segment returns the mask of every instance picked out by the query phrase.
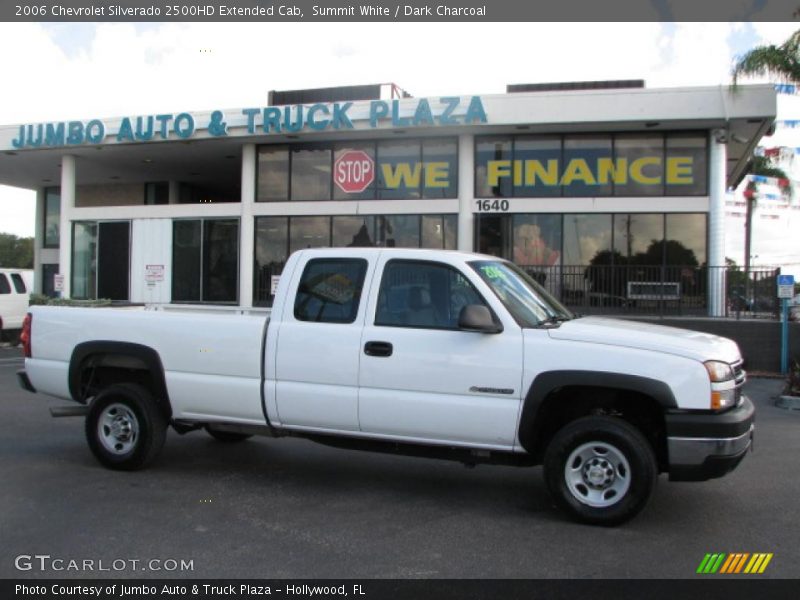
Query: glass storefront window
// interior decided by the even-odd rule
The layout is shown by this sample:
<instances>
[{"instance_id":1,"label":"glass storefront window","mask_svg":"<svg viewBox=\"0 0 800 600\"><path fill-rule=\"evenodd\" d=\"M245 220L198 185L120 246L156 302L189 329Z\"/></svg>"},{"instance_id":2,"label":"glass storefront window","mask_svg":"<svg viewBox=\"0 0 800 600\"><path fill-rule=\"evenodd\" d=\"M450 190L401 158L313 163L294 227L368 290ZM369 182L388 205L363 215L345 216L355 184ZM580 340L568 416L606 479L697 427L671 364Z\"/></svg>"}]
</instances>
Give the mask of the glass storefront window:
<instances>
[{"instance_id":1,"label":"glass storefront window","mask_svg":"<svg viewBox=\"0 0 800 600\"><path fill-rule=\"evenodd\" d=\"M512 175L514 196L525 197L549 197L561 195L561 188L559 183L562 158L561 136L519 136L514 139L514 164Z\"/></svg>"},{"instance_id":2,"label":"glass storefront window","mask_svg":"<svg viewBox=\"0 0 800 600\"><path fill-rule=\"evenodd\" d=\"M332 247L371 247L376 245L374 235L375 217L369 216L337 216L332 218Z\"/></svg>"},{"instance_id":3,"label":"glass storefront window","mask_svg":"<svg viewBox=\"0 0 800 600\"><path fill-rule=\"evenodd\" d=\"M423 215L421 218L421 248L444 249L456 249L457 221L457 215Z\"/></svg>"},{"instance_id":4,"label":"glass storefront window","mask_svg":"<svg viewBox=\"0 0 800 600\"><path fill-rule=\"evenodd\" d=\"M665 171L666 195L707 195L707 137L695 134L668 134L666 140L666 167Z\"/></svg>"},{"instance_id":5,"label":"glass storefront window","mask_svg":"<svg viewBox=\"0 0 800 600\"><path fill-rule=\"evenodd\" d=\"M375 237L377 246L393 247L416 248L420 247L420 215L388 215L376 217L376 230Z\"/></svg>"},{"instance_id":6,"label":"glass storefront window","mask_svg":"<svg viewBox=\"0 0 800 600\"><path fill-rule=\"evenodd\" d=\"M662 265L662 253L664 234L664 214L645 214L633 213L631 214L614 214L614 250L621 262L629 264L654 265Z\"/></svg>"},{"instance_id":7,"label":"glass storefront window","mask_svg":"<svg viewBox=\"0 0 800 600\"><path fill-rule=\"evenodd\" d=\"M60 188L46 188L45 193L44 235L43 248L58 248L60 241Z\"/></svg>"},{"instance_id":8,"label":"glass storefront window","mask_svg":"<svg viewBox=\"0 0 800 600\"><path fill-rule=\"evenodd\" d=\"M257 181L257 201L284 201L289 199L289 151L288 146L261 146L258 150Z\"/></svg>"},{"instance_id":9,"label":"glass storefront window","mask_svg":"<svg viewBox=\"0 0 800 600\"><path fill-rule=\"evenodd\" d=\"M302 201L327 200L331 199L332 171L332 151L330 147L323 145L305 145L292 148L291 153L291 196L293 200Z\"/></svg>"},{"instance_id":10,"label":"glass storefront window","mask_svg":"<svg viewBox=\"0 0 800 600\"><path fill-rule=\"evenodd\" d=\"M73 226L72 278L71 283L71 297L78 299L93 299L97 297L97 253L98 231L97 222L75 222Z\"/></svg>"},{"instance_id":11,"label":"glass storefront window","mask_svg":"<svg viewBox=\"0 0 800 600\"><path fill-rule=\"evenodd\" d=\"M457 139L427 139L422 142L422 160L424 165L423 180L423 198L457 198L458 170L458 150Z\"/></svg>"},{"instance_id":12,"label":"glass storefront window","mask_svg":"<svg viewBox=\"0 0 800 600\"><path fill-rule=\"evenodd\" d=\"M289 217L257 217L255 221L255 249L254 306L271 306L273 298L273 279L280 276L288 256L288 239Z\"/></svg>"},{"instance_id":13,"label":"glass storefront window","mask_svg":"<svg viewBox=\"0 0 800 600\"><path fill-rule=\"evenodd\" d=\"M492 136L475 137L475 198L518 197L654 196L672 195L681 196L699 196L707 194L707 140L705 135L691 132L672 132L668 133L642 133Z\"/></svg>"},{"instance_id":14,"label":"glass storefront window","mask_svg":"<svg viewBox=\"0 0 800 600\"><path fill-rule=\"evenodd\" d=\"M512 163L512 137L482 137L475 140L476 155L475 160L475 198L494 197L511 197L513 177L507 175L510 171Z\"/></svg>"},{"instance_id":15,"label":"glass storefront window","mask_svg":"<svg viewBox=\"0 0 800 600\"><path fill-rule=\"evenodd\" d=\"M190 301L199 301L201 297L201 273L200 269L202 248L201 231L201 220L175 220L173 224L173 253L172 298L173 302Z\"/></svg>"},{"instance_id":16,"label":"glass storefront window","mask_svg":"<svg viewBox=\"0 0 800 600\"><path fill-rule=\"evenodd\" d=\"M411 141L404 140L382 142L378 143L377 160L377 187L379 199L415 199L420 198L420 185L422 181L421 144L417 141Z\"/></svg>"},{"instance_id":17,"label":"glass storefront window","mask_svg":"<svg viewBox=\"0 0 800 600\"><path fill-rule=\"evenodd\" d=\"M297 250L309 248L330 247L330 217L320 216L318 217L292 217L290 221L290 227L289 254Z\"/></svg>"},{"instance_id":18,"label":"glass storefront window","mask_svg":"<svg viewBox=\"0 0 800 600\"><path fill-rule=\"evenodd\" d=\"M707 215L702 213L694 214L666 214L666 254L665 259L667 265L698 266L706 263L707 230Z\"/></svg>"},{"instance_id":19,"label":"glass storefront window","mask_svg":"<svg viewBox=\"0 0 800 600\"><path fill-rule=\"evenodd\" d=\"M513 262L522 266L553 266L561 263L561 243L562 227L560 214L515 214L513 218Z\"/></svg>"},{"instance_id":20,"label":"glass storefront window","mask_svg":"<svg viewBox=\"0 0 800 600\"><path fill-rule=\"evenodd\" d=\"M612 157L612 145L611 136L589 135L572 135L564 137L563 163L561 171L561 181L563 185L563 195L567 197L572 196L606 196L611 195L613 187L611 182L602 183L597 168L599 159L604 158L608 159Z\"/></svg>"},{"instance_id":21,"label":"glass storefront window","mask_svg":"<svg viewBox=\"0 0 800 600\"><path fill-rule=\"evenodd\" d=\"M664 194L664 138L660 135L617 135L614 142L615 154L615 163L621 172L626 172L625 184L617 177L615 185L615 195L630 196L659 196Z\"/></svg>"},{"instance_id":22,"label":"glass storefront window","mask_svg":"<svg viewBox=\"0 0 800 600\"><path fill-rule=\"evenodd\" d=\"M458 198L458 139L450 137L421 139L386 140L375 142L353 142L263 146L258 149L257 201L287 201L362 200L381 199ZM334 183L336 161L347 152L356 150L366 153L374 162L374 181L361 192L347 193Z\"/></svg>"},{"instance_id":23,"label":"glass storefront window","mask_svg":"<svg viewBox=\"0 0 800 600\"><path fill-rule=\"evenodd\" d=\"M565 214L563 221L563 239L564 265L587 265L600 261L611 251L612 243L612 216L608 214Z\"/></svg>"},{"instance_id":24,"label":"glass storefront window","mask_svg":"<svg viewBox=\"0 0 800 600\"><path fill-rule=\"evenodd\" d=\"M207 219L205 220L174 220L173 225L173 263L172 298L173 302L203 302L232 303L238 300L238 268L239 222L235 219Z\"/></svg>"},{"instance_id":25,"label":"glass storefront window","mask_svg":"<svg viewBox=\"0 0 800 600\"><path fill-rule=\"evenodd\" d=\"M236 219L222 220L217 219L203 221L203 274L202 301L207 302L236 302L238 297L238 273L239 223Z\"/></svg>"},{"instance_id":26,"label":"glass storefront window","mask_svg":"<svg viewBox=\"0 0 800 600\"><path fill-rule=\"evenodd\" d=\"M337 160L347 152L357 150L366 153L375 162L375 143L341 143L334 145L333 157L335 166ZM349 193L345 192L337 185L333 183L333 198L336 200L355 200L374 199L376 185L374 180L363 192L357 193Z\"/></svg>"}]
</instances>

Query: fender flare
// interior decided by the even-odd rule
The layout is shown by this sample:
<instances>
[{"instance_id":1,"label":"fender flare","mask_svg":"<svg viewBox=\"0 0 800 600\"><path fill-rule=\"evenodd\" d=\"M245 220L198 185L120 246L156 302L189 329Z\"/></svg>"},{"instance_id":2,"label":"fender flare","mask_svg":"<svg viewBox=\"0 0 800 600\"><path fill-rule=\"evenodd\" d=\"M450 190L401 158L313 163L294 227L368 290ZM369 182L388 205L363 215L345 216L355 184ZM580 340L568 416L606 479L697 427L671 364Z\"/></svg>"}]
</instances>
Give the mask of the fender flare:
<instances>
[{"instance_id":1,"label":"fender flare","mask_svg":"<svg viewBox=\"0 0 800 600\"><path fill-rule=\"evenodd\" d=\"M677 408L677 403L670 387L664 381L630 374L600 371L561 370L543 372L537 375L531 384L526 396L520 418L518 437L520 443L527 452L533 453L542 425L542 417L545 400L550 394L560 388L571 386L586 387L595 387L636 392L653 398L665 411Z\"/></svg>"},{"instance_id":2,"label":"fender flare","mask_svg":"<svg viewBox=\"0 0 800 600\"><path fill-rule=\"evenodd\" d=\"M68 375L68 384L71 397L76 401L82 404L86 404L86 398L81 397L81 367L85 360L93 355L115 354L132 357L142 361L151 375L154 388L153 394L157 402L164 409L167 417L171 417L172 411L165 379L163 364L157 351L150 347L136 343L100 340L81 343L74 348L70 361Z\"/></svg>"}]
</instances>

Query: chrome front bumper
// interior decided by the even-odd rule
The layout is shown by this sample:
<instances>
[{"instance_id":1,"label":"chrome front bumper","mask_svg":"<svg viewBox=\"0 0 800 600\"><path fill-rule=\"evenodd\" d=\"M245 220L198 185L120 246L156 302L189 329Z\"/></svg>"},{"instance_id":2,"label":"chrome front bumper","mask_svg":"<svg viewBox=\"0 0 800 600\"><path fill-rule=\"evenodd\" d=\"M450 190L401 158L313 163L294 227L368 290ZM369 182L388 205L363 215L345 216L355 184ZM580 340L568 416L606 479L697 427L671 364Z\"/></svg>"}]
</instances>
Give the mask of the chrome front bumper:
<instances>
[{"instance_id":1,"label":"chrome front bumper","mask_svg":"<svg viewBox=\"0 0 800 600\"><path fill-rule=\"evenodd\" d=\"M670 480L697 481L720 477L734 469L752 447L755 429L755 421L754 407L748 398L743 397L741 404L730 411L718 415L710 414L692 414L672 415L667 417L667 443Z\"/></svg>"}]
</instances>

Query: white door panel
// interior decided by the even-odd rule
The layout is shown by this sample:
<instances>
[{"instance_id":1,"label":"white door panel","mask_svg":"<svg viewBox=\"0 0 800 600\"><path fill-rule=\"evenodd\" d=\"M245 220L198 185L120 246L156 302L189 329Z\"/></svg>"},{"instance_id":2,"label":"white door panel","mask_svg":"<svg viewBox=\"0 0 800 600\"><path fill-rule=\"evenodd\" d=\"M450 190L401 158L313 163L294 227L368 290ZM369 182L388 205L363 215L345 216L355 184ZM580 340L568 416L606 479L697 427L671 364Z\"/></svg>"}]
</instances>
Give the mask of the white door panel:
<instances>
[{"instance_id":1,"label":"white door panel","mask_svg":"<svg viewBox=\"0 0 800 600\"><path fill-rule=\"evenodd\" d=\"M293 275L290 289L297 292L283 309L276 342L275 394L278 417L281 425L348 431L358 431L358 380L361 339L366 300L361 301L361 290L369 285L370 269L366 259L350 253L347 258L316 258L298 266Z\"/></svg>"},{"instance_id":2,"label":"white door panel","mask_svg":"<svg viewBox=\"0 0 800 600\"><path fill-rule=\"evenodd\" d=\"M276 361L277 383L276 390L279 420L284 425L297 425L348 430L358 430L357 389L361 328L351 324L311 323L294 321L281 324Z\"/></svg>"},{"instance_id":3,"label":"white door panel","mask_svg":"<svg viewBox=\"0 0 800 600\"><path fill-rule=\"evenodd\" d=\"M456 312L466 297L470 304L481 299L462 278L436 271L441 265L429 264L416 273L413 265L385 274L387 281L393 281L394 289L386 288L371 301L362 341L361 367L359 377L359 418L362 432L373 434L425 438L442 442L453 442L511 448L514 442L521 395L523 341L520 328L506 326L502 333L483 333L458 330ZM365 346L372 342L382 343L383 356L372 356L365 352ZM375 310L379 306L380 319L406 325L375 325ZM425 328L418 325L421 319L427 319Z\"/></svg>"}]
</instances>

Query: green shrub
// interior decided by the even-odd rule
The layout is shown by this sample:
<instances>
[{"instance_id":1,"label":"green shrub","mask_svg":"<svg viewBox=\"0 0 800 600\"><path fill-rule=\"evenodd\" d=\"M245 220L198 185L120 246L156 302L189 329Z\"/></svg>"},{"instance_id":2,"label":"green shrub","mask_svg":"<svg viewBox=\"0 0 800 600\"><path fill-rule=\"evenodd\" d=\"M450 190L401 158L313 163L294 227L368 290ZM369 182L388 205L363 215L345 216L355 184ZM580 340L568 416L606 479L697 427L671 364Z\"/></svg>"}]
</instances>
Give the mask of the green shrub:
<instances>
[{"instance_id":1,"label":"green shrub","mask_svg":"<svg viewBox=\"0 0 800 600\"><path fill-rule=\"evenodd\" d=\"M31 294L29 298L29 306L56 306L79 307L106 307L111 306L112 301L108 299L83 300L56 298L52 298L48 296L40 294Z\"/></svg>"}]
</instances>

